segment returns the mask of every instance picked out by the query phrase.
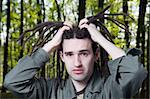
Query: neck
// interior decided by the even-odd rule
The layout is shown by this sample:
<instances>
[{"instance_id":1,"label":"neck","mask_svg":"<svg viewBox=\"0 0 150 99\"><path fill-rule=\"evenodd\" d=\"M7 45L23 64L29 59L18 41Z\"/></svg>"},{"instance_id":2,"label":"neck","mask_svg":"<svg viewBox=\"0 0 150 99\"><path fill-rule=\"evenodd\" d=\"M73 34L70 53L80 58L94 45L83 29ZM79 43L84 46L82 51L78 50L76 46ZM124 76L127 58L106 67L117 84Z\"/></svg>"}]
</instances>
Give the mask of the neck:
<instances>
[{"instance_id":1,"label":"neck","mask_svg":"<svg viewBox=\"0 0 150 99\"><path fill-rule=\"evenodd\" d=\"M82 90L86 87L87 83L87 81L77 81L72 79L72 81L74 85L77 92L78 92Z\"/></svg>"}]
</instances>

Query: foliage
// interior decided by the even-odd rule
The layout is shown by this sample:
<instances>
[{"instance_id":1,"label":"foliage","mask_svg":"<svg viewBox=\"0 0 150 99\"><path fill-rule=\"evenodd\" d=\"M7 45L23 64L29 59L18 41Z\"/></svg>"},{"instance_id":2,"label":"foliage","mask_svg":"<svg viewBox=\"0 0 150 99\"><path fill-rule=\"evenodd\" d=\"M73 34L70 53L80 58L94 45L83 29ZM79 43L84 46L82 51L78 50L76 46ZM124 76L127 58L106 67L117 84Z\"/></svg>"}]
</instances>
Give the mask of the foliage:
<instances>
[{"instance_id":1,"label":"foliage","mask_svg":"<svg viewBox=\"0 0 150 99\"><path fill-rule=\"evenodd\" d=\"M55 0L43 0L44 2L45 12L45 20L44 17L44 11L42 8L42 0L40 0L39 0L41 4L37 5L37 0L24 0L23 5L24 9L23 16L23 30L31 29L32 28L37 24L39 19L43 20L43 22L46 21L57 21L58 19L57 6ZM20 1L22 0L10 0L11 2L10 16L11 20L10 34L8 51L8 62L9 70L11 70L17 63L19 59L21 49L22 49L21 45L18 44L17 39L19 38L20 34L20 24L21 26L20 17L21 10ZM70 21L77 22L78 20L78 0L57 0L60 9L61 17L61 21L68 20L72 20ZM131 18L127 18L130 32L131 32L130 40L131 42L131 46L129 47L134 47L135 45L136 32L138 27L137 26L138 20L137 22L138 16L138 9L140 2L140 0L127 0L128 2L129 10L128 8L128 13L134 20L134 22ZM2 84L2 74L3 68L2 70L3 62L3 58L4 48L3 50L6 34L6 29L7 13L6 15L7 9L7 0L3 0L1 16L0 25L0 54L0 84ZM119 47L124 48L126 48L125 36L125 32L124 30L119 28L118 26L107 20L104 22L110 33L113 38L114 43ZM104 0L104 8L110 4L111 4L111 6L107 13L122 13L122 4L123 0ZM98 7L98 0L86 0L86 17L94 15L103 10ZM28 54L28 52L31 52L33 46L38 38L37 38L39 34L38 32L25 46L23 50L23 54L24 56ZM51 64L53 63L52 59L48 65L47 64L46 70L50 68L50 71L46 71L47 75L51 75L55 76L57 75L55 71L58 68L51 68ZM123 22L124 20L122 16L111 16L109 17L114 18ZM149 16L149 15L147 11L146 16L147 21ZM26 37L30 36L31 33L27 33ZM41 15L38 15L39 11L42 11ZM49 57L54 57L53 55ZM56 62L56 57L55 60Z\"/></svg>"}]
</instances>

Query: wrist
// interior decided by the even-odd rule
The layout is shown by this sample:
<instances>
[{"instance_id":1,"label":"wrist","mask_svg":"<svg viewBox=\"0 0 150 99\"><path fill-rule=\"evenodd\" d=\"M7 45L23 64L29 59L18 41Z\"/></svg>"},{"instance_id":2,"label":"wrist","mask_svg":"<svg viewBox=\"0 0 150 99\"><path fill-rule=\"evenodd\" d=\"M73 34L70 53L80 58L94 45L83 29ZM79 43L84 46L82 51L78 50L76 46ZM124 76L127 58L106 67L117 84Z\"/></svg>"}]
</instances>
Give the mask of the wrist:
<instances>
[{"instance_id":1,"label":"wrist","mask_svg":"<svg viewBox=\"0 0 150 99\"><path fill-rule=\"evenodd\" d=\"M53 52L51 51L55 48L54 47L53 43L49 42L45 44L42 48L42 49L48 53Z\"/></svg>"}]
</instances>

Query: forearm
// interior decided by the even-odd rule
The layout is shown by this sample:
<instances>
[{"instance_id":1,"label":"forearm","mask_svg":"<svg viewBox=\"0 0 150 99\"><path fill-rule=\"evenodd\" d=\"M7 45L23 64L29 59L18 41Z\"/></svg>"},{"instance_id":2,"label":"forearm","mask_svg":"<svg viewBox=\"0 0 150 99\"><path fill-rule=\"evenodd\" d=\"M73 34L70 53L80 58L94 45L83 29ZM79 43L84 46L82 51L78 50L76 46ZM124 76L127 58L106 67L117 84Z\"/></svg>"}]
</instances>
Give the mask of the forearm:
<instances>
[{"instance_id":1,"label":"forearm","mask_svg":"<svg viewBox=\"0 0 150 99\"><path fill-rule=\"evenodd\" d=\"M30 57L31 56L27 56L24 58L20 59L16 67L14 68L6 75L4 85L5 87L12 91L21 93L25 93L30 90L31 90L29 86L33 86L32 85L34 82L34 77L37 72L41 67L42 66L44 65L47 60L48 62L48 55L46 55L46 52L45 52L41 49L36 52ZM33 83L30 82L32 81Z\"/></svg>"},{"instance_id":2,"label":"forearm","mask_svg":"<svg viewBox=\"0 0 150 99\"><path fill-rule=\"evenodd\" d=\"M91 24L87 25L89 24L83 24L83 25L78 26L82 29L82 28L86 28L89 32L93 41L97 42L100 46L104 48L108 54L112 57L113 60L120 57L125 55L125 52L121 49L117 47L112 43L105 38L97 29L95 25ZM87 20L85 20L85 23L86 23ZM81 25L82 23L82 22L80 23ZM84 23L84 19L83 22L83 23Z\"/></svg>"},{"instance_id":3,"label":"forearm","mask_svg":"<svg viewBox=\"0 0 150 99\"><path fill-rule=\"evenodd\" d=\"M97 42L98 42L99 45L105 49L107 53L111 56L113 60L125 55L126 55L124 50L123 50L120 48L119 48L105 38L100 34Z\"/></svg>"},{"instance_id":4,"label":"forearm","mask_svg":"<svg viewBox=\"0 0 150 99\"><path fill-rule=\"evenodd\" d=\"M57 50L58 45L54 43L52 42L54 41L49 41L49 42L45 44L42 48L45 52L50 53L54 51L56 48Z\"/></svg>"},{"instance_id":5,"label":"forearm","mask_svg":"<svg viewBox=\"0 0 150 99\"><path fill-rule=\"evenodd\" d=\"M113 81L116 81L120 86L121 87L125 97L128 98L136 94L139 89L141 86L143 81L146 77L147 76L147 72L144 68L142 64L139 60L139 56L140 56L142 52L139 50L135 48L133 48L131 49L126 52L126 56L125 57L121 57L117 59L109 61L108 64L109 69L111 76L113 79Z\"/></svg>"}]
</instances>

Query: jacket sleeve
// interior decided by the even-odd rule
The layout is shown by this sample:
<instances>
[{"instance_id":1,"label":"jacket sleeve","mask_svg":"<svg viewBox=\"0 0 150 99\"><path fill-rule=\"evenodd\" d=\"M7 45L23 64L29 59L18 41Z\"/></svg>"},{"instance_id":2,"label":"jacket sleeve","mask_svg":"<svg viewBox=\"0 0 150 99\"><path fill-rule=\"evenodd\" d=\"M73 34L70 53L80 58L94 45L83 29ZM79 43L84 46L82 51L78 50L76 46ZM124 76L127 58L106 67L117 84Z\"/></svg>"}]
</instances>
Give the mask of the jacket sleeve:
<instances>
[{"instance_id":1,"label":"jacket sleeve","mask_svg":"<svg viewBox=\"0 0 150 99\"><path fill-rule=\"evenodd\" d=\"M126 54L126 56L121 57L117 59L109 61L108 65L112 78L113 76L113 81L117 82L118 83L120 88L121 88L123 92L123 96L126 98L130 98L130 97L135 95L138 91L141 86L143 81L146 77L147 76L147 72L144 68L143 66L139 61L139 57L141 53L141 51L135 48L128 50Z\"/></svg>"},{"instance_id":2,"label":"jacket sleeve","mask_svg":"<svg viewBox=\"0 0 150 99\"><path fill-rule=\"evenodd\" d=\"M45 87L47 83L44 79L37 79L34 77L37 72L41 67L41 66L45 65L45 63L49 60L49 56L48 56L47 52L46 52L42 49L38 49L37 51L30 56L27 56L19 60L18 64L5 76L4 87L5 87L9 90L13 92L16 96L18 96L22 98L30 96L33 99L37 99L42 96L37 96L42 94L41 90L42 91L46 90L46 87ZM41 85L45 85L44 87ZM38 95L37 94L38 92Z\"/></svg>"}]
</instances>

